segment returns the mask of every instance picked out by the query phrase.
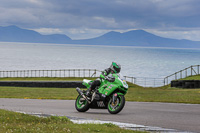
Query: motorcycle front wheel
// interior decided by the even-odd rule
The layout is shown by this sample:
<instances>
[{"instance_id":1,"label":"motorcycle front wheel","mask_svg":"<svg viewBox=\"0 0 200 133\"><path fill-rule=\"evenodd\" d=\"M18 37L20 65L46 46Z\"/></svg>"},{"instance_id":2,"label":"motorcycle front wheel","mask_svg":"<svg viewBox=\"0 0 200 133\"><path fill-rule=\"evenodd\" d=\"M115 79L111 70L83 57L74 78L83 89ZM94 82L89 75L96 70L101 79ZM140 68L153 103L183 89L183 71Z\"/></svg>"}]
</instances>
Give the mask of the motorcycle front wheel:
<instances>
[{"instance_id":1,"label":"motorcycle front wheel","mask_svg":"<svg viewBox=\"0 0 200 133\"><path fill-rule=\"evenodd\" d=\"M77 111L82 112L86 112L89 108L89 103L80 95L78 95L78 96L75 103L75 107Z\"/></svg>"},{"instance_id":2,"label":"motorcycle front wheel","mask_svg":"<svg viewBox=\"0 0 200 133\"><path fill-rule=\"evenodd\" d=\"M125 104L125 100L124 95L119 95L118 94L117 99L115 103L112 102L112 98L111 97L108 103L108 109L109 113L114 114L116 114L120 112L123 108Z\"/></svg>"}]
</instances>

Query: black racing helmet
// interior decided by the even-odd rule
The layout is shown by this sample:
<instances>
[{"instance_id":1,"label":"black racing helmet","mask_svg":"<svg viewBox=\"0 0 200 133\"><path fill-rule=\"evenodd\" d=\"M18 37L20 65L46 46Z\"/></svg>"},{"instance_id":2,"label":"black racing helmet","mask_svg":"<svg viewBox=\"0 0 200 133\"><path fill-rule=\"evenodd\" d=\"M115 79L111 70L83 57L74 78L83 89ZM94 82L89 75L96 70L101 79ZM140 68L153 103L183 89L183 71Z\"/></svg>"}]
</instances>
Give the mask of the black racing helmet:
<instances>
[{"instance_id":1,"label":"black racing helmet","mask_svg":"<svg viewBox=\"0 0 200 133\"><path fill-rule=\"evenodd\" d=\"M121 69L121 65L115 62L112 62L111 67L110 65L110 69L114 71L114 73L119 73Z\"/></svg>"}]
</instances>

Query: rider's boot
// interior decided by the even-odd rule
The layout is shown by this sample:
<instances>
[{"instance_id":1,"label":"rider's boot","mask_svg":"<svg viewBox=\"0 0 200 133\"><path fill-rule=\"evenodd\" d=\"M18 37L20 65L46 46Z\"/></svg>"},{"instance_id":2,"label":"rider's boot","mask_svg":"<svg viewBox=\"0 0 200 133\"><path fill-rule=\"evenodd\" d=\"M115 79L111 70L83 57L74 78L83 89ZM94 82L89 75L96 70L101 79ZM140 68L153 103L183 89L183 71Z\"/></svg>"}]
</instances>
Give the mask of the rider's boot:
<instances>
[{"instance_id":1,"label":"rider's boot","mask_svg":"<svg viewBox=\"0 0 200 133\"><path fill-rule=\"evenodd\" d=\"M86 95L86 96L90 96L91 95L91 91L92 89L90 87L88 90L87 88Z\"/></svg>"}]
</instances>

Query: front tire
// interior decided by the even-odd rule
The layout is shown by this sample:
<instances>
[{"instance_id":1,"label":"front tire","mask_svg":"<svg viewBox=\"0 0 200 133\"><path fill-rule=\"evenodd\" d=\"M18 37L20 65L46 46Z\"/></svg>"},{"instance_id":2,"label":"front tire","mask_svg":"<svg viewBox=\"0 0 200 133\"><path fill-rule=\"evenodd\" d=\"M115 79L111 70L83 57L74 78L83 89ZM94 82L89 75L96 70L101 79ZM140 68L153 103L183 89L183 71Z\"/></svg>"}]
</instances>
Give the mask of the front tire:
<instances>
[{"instance_id":1,"label":"front tire","mask_svg":"<svg viewBox=\"0 0 200 133\"><path fill-rule=\"evenodd\" d=\"M78 96L75 103L75 107L77 111L82 112L86 112L89 108L89 103L80 95L78 95Z\"/></svg>"},{"instance_id":2,"label":"front tire","mask_svg":"<svg viewBox=\"0 0 200 133\"><path fill-rule=\"evenodd\" d=\"M125 104L125 100L124 95L119 95L118 94L117 99L115 103L112 103L112 99L111 97L108 103L108 109L109 113L114 114L116 114L120 112L123 108Z\"/></svg>"}]
</instances>

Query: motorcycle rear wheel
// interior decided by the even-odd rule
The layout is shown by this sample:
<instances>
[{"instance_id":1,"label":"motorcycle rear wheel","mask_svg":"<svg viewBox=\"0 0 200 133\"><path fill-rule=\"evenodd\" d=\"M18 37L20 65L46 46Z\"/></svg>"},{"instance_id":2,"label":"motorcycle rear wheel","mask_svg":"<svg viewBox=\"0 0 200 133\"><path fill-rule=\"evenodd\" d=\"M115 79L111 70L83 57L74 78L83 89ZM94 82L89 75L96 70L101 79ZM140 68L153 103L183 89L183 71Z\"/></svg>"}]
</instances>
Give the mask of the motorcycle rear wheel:
<instances>
[{"instance_id":1,"label":"motorcycle rear wheel","mask_svg":"<svg viewBox=\"0 0 200 133\"><path fill-rule=\"evenodd\" d=\"M117 99L115 103L112 103L112 99L111 97L108 103L108 109L109 113L114 114L116 114L120 112L123 108L125 104L125 100L124 95L119 95L118 94Z\"/></svg>"},{"instance_id":2,"label":"motorcycle rear wheel","mask_svg":"<svg viewBox=\"0 0 200 133\"><path fill-rule=\"evenodd\" d=\"M82 112L86 112L89 108L89 103L80 95L78 95L75 103L75 107L77 111Z\"/></svg>"}]
</instances>

